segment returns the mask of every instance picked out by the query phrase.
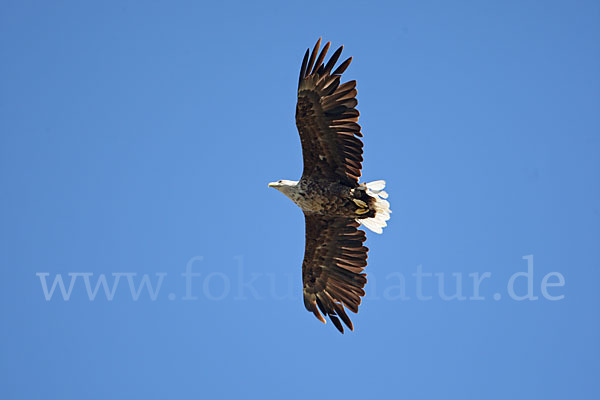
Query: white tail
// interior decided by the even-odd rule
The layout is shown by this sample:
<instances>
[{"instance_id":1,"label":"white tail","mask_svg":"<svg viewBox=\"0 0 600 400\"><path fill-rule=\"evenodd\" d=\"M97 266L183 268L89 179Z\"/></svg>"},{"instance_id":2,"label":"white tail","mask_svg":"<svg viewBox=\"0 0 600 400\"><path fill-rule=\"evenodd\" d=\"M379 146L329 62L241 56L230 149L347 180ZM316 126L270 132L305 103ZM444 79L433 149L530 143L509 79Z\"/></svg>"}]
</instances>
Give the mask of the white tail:
<instances>
[{"instance_id":1,"label":"white tail","mask_svg":"<svg viewBox=\"0 0 600 400\"><path fill-rule=\"evenodd\" d=\"M387 226L386 221L390 219L391 210L390 209L390 203L386 199L389 195L383 190L386 184L384 180L379 180L364 184L367 194L376 199L375 208L376 213L374 217L363 219L357 219L355 220L372 231L380 234L383 232L383 228Z\"/></svg>"}]
</instances>

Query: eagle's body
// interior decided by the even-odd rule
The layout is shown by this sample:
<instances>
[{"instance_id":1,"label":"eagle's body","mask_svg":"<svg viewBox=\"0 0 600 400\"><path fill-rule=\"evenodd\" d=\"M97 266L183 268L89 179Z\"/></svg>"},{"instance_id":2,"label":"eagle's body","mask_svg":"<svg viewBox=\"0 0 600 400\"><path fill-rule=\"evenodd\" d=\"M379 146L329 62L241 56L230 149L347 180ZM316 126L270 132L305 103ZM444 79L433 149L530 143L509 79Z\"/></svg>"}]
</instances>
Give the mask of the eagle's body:
<instances>
[{"instance_id":1,"label":"eagle's body","mask_svg":"<svg viewBox=\"0 0 600 400\"><path fill-rule=\"evenodd\" d=\"M359 215L361 220L376 217L377 198L367 186L363 184L351 186L335 181L312 180L303 178L299 182L289 181L280 181L276 183L272 183L271 186L277 188L297 205L306 213L331 217L342 217L356 219Z\"/></svg>"},{"instance_id":2,"label":"eagle's body","mask_svg":"<svg viewBox=\"0 0 600 400\"><path fill-rule=\"evenodd\" d=\"M364 232L357 229L360 224L380 234L391 214L383 180L364 184L357 181L361 173L362 152L361 129L358 120L355 80L340 85L340 76L350 63L351 57L343 62L335 71L331 72L341 53L342 46L335 52L327 64L322 63L331 43L327 43L317 58L321 40L319 39L312 53L307 50L301 67L296 112L296 122L302 144L304 164L304 172L299 182L282 180L268 184L283 193L304 211L306 224L306 246L302 272L303 280L304 304L320 321L325 322L319 311L328 316L342 334L343 327L338 317L352 330L352 324L343 307L357 313L367 276L362 272L367 263L367 249L363 244L366 238Z\"/></svg>"}]
</instances>

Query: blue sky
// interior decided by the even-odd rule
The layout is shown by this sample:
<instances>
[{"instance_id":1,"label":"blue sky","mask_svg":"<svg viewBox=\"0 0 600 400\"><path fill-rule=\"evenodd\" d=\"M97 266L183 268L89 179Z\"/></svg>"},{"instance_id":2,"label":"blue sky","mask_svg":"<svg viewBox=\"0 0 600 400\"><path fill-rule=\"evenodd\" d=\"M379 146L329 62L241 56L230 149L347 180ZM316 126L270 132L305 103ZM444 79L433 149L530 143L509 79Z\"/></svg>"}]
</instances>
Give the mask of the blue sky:
<instances>
[{"instance_id":1,"label":"blue sky","mask_svg":"<svg viewBox=\"0 0 600 400\"><path fill-rule=\"evenodd\" d=\"M60 398L65 399L282 398L529 399L598 399L600 275L600 113L600 3L591 1L317 2L57 2L1 1L0 6L0 232L1 298L0 397L8 399ZM300 210L266 183L278 179L297 179L301 173L301 151L294 120L297 77L303 53L319 36L345 47L344 54L355 59L344 77L356 80L365 144L364 180L386 179L394 214L383 235L368 234L369 256L367 294L358 315L352 315L356 330L343 336L305 311L301 299L301 264L304 247L304 222ZM94 290L103 276L114 293ZM461 299L451 296L461 284ZM474 293L474 280L480 280L479 293Z\"/></svg>"}]
</instances>

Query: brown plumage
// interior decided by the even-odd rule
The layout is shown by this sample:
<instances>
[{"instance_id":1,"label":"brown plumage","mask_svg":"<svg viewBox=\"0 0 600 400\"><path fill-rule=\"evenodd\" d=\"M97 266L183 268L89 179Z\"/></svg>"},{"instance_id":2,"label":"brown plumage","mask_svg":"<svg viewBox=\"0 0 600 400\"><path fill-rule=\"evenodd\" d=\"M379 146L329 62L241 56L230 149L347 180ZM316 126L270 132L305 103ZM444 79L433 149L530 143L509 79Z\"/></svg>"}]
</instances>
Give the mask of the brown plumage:
<instances>
[{"instance_id":1,"label":"brown plumage","mask_svg":"<svg viewBox=\"0 0 600 400\"><path fill-rule=\"evenodd\" d=\"M342 322L353 331L353 325L346 313L345 308L356 313L365 293L366 275L363 271L366 265L368 248L362 245L366 238L365 233L357 229L361 223L379 234L389 218L389 203L383 199L388 196L383 190L386 182L378 181L365 184L358 182L362 166L362 134L358 120L356 80L340 84L341 75L350 64L352 58L347 59L334 69L344 46L337 49L325 65L324 61L331 43L327 42L319 54L321 39L319 39L312 52L306 51L300 71L296 112L296 124L301 138L304 166L303 174L299 182L287 181L271 182L269 186L276 188L301 207L305 215L306 229L306 247L302 268L304 304L320 321L325 322L323 315L329 318L340 332L345 332Z\"/></svg>"},{"instance_id":2,"label":"brown plumage","mask_svg":"<svg viewBox=\"0 0 600 400\"><path fill-rule=\"evenodd\" d=\"M363 289L367 280L363 270L367 263L367 256L368 248L362 245L366 238L365 233L357 229L359 224L352 219L336 217L331 218L307 214L305 218L306 232L306 249L302 268L304 303L307 310L313 312L318 319L325 322L319 311L328 316L337 328L343 333L343 329L337 317L339 316L352 331L353 325L344 310L344 305L356 314L362 297L365 293Z\"/></svg>"},{"instance_id":3,"label":"brown plumage","mask_svg":"<svg viewBox=\"0 0 600 400\"><path fill-rule=\"evenodd\" d=\"M356 108L356 81L350 81L340 85L341 75L349 65L352 59L351 57L344 61L335 71L331 71L341 54L343 46L338 49L324 67L322 63L330 43L326 44L318 58L319 63L313 66L315 56L319 50L321 39L318 40L309 59L309 50L305 53L300 74L296 112L296 124L301 137L304 166L303 177L320 178L331 180L338 180L348 185L356 185L361 174L362 152L363 143L357 137L362 137L361 128L358 123L359 113Z\"/></svg>"}]
</instances>

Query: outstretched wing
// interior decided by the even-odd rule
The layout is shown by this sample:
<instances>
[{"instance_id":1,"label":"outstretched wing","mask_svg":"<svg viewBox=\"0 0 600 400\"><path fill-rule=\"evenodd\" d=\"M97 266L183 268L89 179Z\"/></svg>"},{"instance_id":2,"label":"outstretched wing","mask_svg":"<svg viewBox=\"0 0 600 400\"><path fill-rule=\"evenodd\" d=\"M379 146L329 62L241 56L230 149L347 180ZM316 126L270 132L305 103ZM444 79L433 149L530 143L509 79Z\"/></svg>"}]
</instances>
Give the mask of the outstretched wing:
<instances>
[{"instance_id":1,"label":"outstretched wing","mask_svg":"<svg viewBox=\"0 0 600 400\"><path fill-rule=\"evenodd\" d=\"M313 214L305 214L306 230L306 246L302 270L304 303L307 310L311 311L319 320L325 323L325 320L319 311L328 316L339 331L343 333L344 329L338 317L353 331L353 325L345 311L344 306L357 314L361 298L365 293L363 289L367 280L363 270L367 263L367 256L368 248L362 245L366 238L363 231L357 229L359 224L353 219L349 218L325 217Z\"/></svg>"},{"instance_id":2,"label":"outstretched wing","mask_svg":"<svg viewBox=\"0 0 600 400\"><path fill-rule=\"evenodd\" d=\"M296 123L301 139L304 165L303 178L334 181L340 181L349 185L356 184L361 174L362 150L363 144L358 137L362 137L361 128L358 123L359 113L356 107L356 81L350 81L340 85L341 75L349 65L352 59L351 57L346 60L335 70L331 72L342 52L343 45L333 54L325 66L323 62L330 45L329 41L317 57L321 41L320 37L309 57L309 50L307 50L303 60L299 78L298 99L296 110Z\"/></svg>"}]
</instances>

